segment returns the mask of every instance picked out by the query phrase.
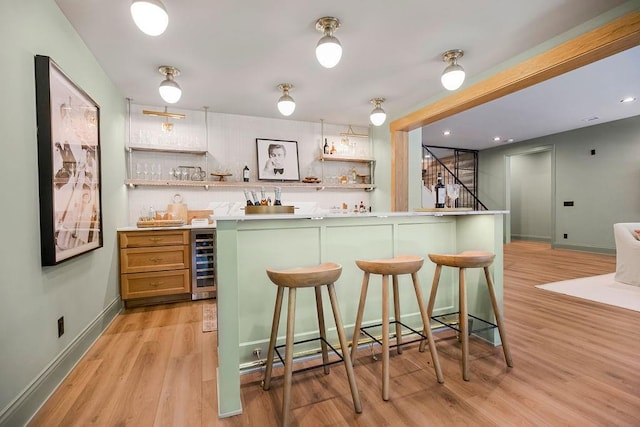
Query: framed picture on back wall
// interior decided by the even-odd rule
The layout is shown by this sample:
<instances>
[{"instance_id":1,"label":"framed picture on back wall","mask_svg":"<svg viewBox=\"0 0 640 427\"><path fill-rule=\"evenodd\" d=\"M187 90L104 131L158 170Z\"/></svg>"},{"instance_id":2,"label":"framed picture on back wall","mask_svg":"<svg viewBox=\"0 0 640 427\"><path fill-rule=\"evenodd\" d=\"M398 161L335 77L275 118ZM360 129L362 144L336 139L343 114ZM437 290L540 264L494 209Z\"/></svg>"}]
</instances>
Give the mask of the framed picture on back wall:
<instances>
[{"instance_id":1,"label":"framed picture on back wall","mask_svg":"<svg viewBox=\"0 0 640 427\"><path fill-rule=\"evenodd\" d=\"M266 139L256 138L258 167L258 179L272 181L299 181L300 179L297 141Z\"/></svg>"},{"instance_id":2,"label":"framed picture on back wall","mask_svg":"<svg viewBox=\"0 0 640 427\"><path fill-rule=\"evenodd\" d=\"M100 146L99 136L100 108L87 94L69 79L52 59L46 56L35 55L36 102L40 213L41 247L41 263L45 266L51 266L103 246L102 228Z\"/></svg>"}]
</instances>

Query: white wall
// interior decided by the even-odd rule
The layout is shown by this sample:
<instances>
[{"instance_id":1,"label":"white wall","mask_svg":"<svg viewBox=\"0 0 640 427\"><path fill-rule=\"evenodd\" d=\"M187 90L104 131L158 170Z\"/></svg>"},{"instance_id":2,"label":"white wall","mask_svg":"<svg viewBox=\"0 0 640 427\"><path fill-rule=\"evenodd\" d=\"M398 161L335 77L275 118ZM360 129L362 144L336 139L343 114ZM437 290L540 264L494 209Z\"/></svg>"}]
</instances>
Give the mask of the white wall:
<instances>
[{"instance_id":1,"label":"white wall","mask_svg":"<svg viewBox=\"0 0 640 427\"><path fill-rule=\"evenodd\" d=\"M209 112L207 116L208 128L208 139L206 135L204 112L171 108L170 111L186 114L185 120L171 120L174 125L173 132L177 133L188 128L184 133L193 144L190 149L208 149L207 176L209 180L211 172L225 169L233 174L225 180L237 182L242 181L242 169L246 163L250 169L250 184L262 184L273 199L274 182L258 181L257 170L256 138L297 141L300 173L301 178L312 175L322 178L323 166L319 159L325 135L330 146L333 142L338 150L345 149L344 155L355 155L361 157L372 156L372 144L368 138L349 138L356 146L351 148L341 144L342 137L340 133L348 132L348 126L307 122L271 119ZM233 188L211 187L207 190L203 188L171 187L148 187L140 186L128 191L130 225L135 224L141 211L151 205L156 209L165 209L177 192L190 209L205 209L223 202L244 204L243 187ZM317 190L312 186L307 189L282 187L282 204L305 205L315 205L320 211L338 207L345 203L351 208L362 201L367 207L371 205L370 192L354 189L337 190L333 189ZM183 164L205 166L204 159L189 155L134 153L134 174L136 161L160 163L166 180L170 167ZM365 163L325 162L324 167L325 182L334 177L346 174L355 166L357 173L368 174L368 167ZM141 114L137 113L143 109L159 111L161 107L135 105L131 106L132 116L132 143L138 145ZM146 116L142 125L156 145L161 132L162 118ZM351 127L354 133L367 134L369 128ZM172 142L161 142L162 147L171 148ZM222 210L215 214L224 214Z\"/></svg>"},{"instance_id":2,"label":"white wall","mask_svg":"<svg viewBox=\"0 0 640 427\"><path fill-rule=\"evenodd\" d=\"M0 403L0 425L22 425L68 370L90 342L119 308L116 247L116 227L126 224L126 194L122 184L124 177L124 151L123 146L125 103L87 48L52 0L30 0L16 2L0 1L0 50L2 54L3 81L0 120L2 154L0 161L3 207L0 211L2 227L2 243L0 247ZM103 209L104 247L53 267L41 267L34 64L35 54L51 56L71 79L88 93L101 106L102 205ZM57 319L62 316L65 320L65 333L60 339L57 335Z\"/></svg>"}]
</instances>

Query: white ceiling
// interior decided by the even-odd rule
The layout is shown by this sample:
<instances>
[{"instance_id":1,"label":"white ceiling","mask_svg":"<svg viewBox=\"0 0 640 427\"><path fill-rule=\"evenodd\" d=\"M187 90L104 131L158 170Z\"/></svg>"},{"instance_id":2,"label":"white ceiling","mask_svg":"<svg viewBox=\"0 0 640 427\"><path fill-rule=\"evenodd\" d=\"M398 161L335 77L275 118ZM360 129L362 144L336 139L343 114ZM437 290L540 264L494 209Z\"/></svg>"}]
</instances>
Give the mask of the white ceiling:
<instances>
[{"instance_id":1,"label":"white ceiling","mask_svg":"<svg viewBox=\"0 0 640 427\"><path fill-rule=\"evenodd\" d=\"M157 70L160 65L173 65L182 71L177 80L184 93L176 108L196 110L208 105L210 111L273 118L284 118L277 112L278 84L288 82L295 86L290 93L297 103L291 120L367 125L373 97L387 97L383 107L391 118L397 118L421 106L426 100L443 92L439 79L445 64L441 60L442 51L457 48L466 51L460 62L469 79L624 2L620 0L552 0L521 2L509 0L452 0L439 2L419 0L371 0L365 1L325 0L321 2L245 0L163 0L169 14L169 27L163 35L155 37L146 36L137 29L129 14L130 0L55 0L121 93L138 104L163 106L157 88L163 77ZM570 106L563 101L569 98L567 79L541 95L526 90L527 101L518 101L519 93L464 114L464 127L455 125L452 119L431 125L425 132L441 133L440 126L451 126L455 136L445 145L477 149L487 145L485 136L499 135L520 140L540 135L540 125L547 133L580 126L580 119L592 116L614 117L620 96L633 92L638 97L639 53L635 48L632 58L625 60L635 86L624 93L612 89L623 80L618 75L613 78L583 76L582 95L596 94L596 87L606 89L597 100L600 109L588 109L590 101L583 97ZM341 27L335 34L344 48L341 62L333 69L323 69L315 58L314 47L322 35L314 29L316 20L324 15L340 18ZM536 106L542 104L543 112L554 112L544 116ZM498 123L488 120L490 116L501 117ZM515 113L505 121L507 113Z\"/></svg>"}]
</instances>

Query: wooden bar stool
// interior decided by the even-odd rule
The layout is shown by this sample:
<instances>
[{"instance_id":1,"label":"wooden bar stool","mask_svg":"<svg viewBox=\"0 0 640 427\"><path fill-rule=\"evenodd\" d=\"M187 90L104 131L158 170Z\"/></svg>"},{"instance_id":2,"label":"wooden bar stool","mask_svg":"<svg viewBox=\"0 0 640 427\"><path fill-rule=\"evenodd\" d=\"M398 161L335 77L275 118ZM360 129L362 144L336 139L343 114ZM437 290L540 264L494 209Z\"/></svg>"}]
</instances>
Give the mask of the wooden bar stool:
<instances>
[{"instance_id":1,"label":"wooden bar stool","mask_svg":"<svg viewBox=\"0 0 640 427\"><path fill-rule=\"evenodd\" d=\"M409 329L423 338L427 339L438 383L444 382L438 357L430 326L429 318L425 309L417 274L424 262L423 257L407 255L393 258L369 261L361 260L356 261L357 266L364 271L364 275L351 348L351 359L355 360L360 330L378 343L379 341L367 333L365 329L380 326L380 324L368 326L364 328L361 327L370 274L377 274L382 275L382 356L383 360L382 373L382 397L385 401L389 399L389 323L395 323L396 329L396 346L398 354L402 353L402 343L401 326ZM410 274L412 278L416 296L423 324L423 334L399 322L401 317L398 290L398 277L402 274ZM388 279L392 275L394 306L394 322L389 322L389 292ZM424 351L422 344L419 351Z\"/></svg>"},{"instance_id":2,"label":"wooden bar stool","mask_svg":"<svg viewBox=\"0 0 640 427\"><path fill-rule=\"evenodd\" d=\"M276 345L277 334L284 290L288 288L288 303L284 369L284 385L282 419L282 426L289 425L291 386L293 370L293 354L294 338L296 291L299 288L314 288L315 292L317 313L320 332L320 338L303 341L321 340L323 364L314 367L324 367L325 374L329 373L328 345L341 358L345 366L350 387L355 411L361 413L362 409L349 352L336 297L334 283L341 276L342 266L335 263L326 263L312 267L282 270L266 269L268 277L278 287L269 345L263 389L269 391L273 365L274 352L277 352ZM322 303L321 286L327 286L329 296L342 353L341 355L327 342Z\"/></svg>"},{"instance_id":3,"label":"wooden bar stool","mask_svg":"<svg viewBox=\"0 0 640 427\"><path fill-rule=\"evenodd\" d=\"M508 367L513 367L512 360L501 313L496 298L493 282L488 269L495 257L494 253L478 251L466 251L457 255L429 254L429 258L436 264L435 272L427 310L429 318L432 318L433 311L442 266L454 267L459 269L459 296L458 329L447 323L442 322L438 318L457 313L451 313L433 317L438 322L459 332L462 349L462 376L465 381L469 381L468 372L468 339L470 332L468 322L469 316L492 327L497 327L501 338L504 355ZM468 314L466 295L465 268L483 268L497 325ZM424 349L424 340L420 346Z\"/></svg>"}]
</instances>

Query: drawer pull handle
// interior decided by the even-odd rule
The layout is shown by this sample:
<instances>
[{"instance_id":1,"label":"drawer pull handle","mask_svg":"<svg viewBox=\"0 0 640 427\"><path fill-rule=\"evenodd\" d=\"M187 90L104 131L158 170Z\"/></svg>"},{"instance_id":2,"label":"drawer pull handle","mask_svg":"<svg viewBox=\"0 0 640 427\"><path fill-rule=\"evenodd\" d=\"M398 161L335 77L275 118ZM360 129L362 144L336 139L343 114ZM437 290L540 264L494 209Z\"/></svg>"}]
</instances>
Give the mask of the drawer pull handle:
<instances>
[{"instance_id":1,"label":"drawer pull handle","mask_svg":"<svg viewBox=\"0 0 640 427\"><path fill-rule=\"evenodd\" d=\"M148 284L152 287L158 287L162 285L164 283L161 281L159 282L151 282Z\"/></svg>"},{"instance_id":2,"label":"drawer pull handle","mask_svg":"<svg viewBox=\"0 0 640 427\"><path fill-rule=\"evenodd\" d=\"M158 262L162 261L162 258L158 257L154 257L149 259L150 261L150 262L154 263L158 263Z\"/></svg>"},{"instance_id":3,"label":"drawer pull handle","mask_svg":"<svg viewBox=\"0 0 640 427\"><path fill-rule=\"evenodd\" d=\"M152 242L158 242L163 240L163 238L159 237L149 237L149 240Z\"/></svg>"}]
</instances>

